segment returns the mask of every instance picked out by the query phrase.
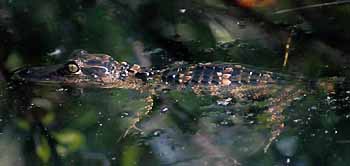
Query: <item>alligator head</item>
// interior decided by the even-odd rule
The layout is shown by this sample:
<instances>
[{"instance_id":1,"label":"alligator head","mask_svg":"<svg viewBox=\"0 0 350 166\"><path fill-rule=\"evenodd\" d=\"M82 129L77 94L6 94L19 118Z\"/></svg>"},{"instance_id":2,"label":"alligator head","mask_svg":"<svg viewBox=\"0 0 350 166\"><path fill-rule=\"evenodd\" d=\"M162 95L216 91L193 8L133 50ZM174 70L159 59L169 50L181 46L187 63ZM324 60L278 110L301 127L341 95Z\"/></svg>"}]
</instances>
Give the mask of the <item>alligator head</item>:
<instances>
[{"instance_id":1,"label":"alligator head","mask_svg":"<svg viewBox=\"0 0 350 166\"><path fill-rule=\"evenodd\" d=\"M82 85L80 86L99 85L112 84L124 81L128 76L128 72L131 70L128 64L124 62L120 63L114 60L111 56L104 54L90 54L86 51L82 50L78 50L73 52L72 58L63 64L54 65L50 66L32 67L20 69L14 72L12 79L16 80L20 80L40 84L50 84L54 83L69 84Z\"/></svg>"}]
</instances>

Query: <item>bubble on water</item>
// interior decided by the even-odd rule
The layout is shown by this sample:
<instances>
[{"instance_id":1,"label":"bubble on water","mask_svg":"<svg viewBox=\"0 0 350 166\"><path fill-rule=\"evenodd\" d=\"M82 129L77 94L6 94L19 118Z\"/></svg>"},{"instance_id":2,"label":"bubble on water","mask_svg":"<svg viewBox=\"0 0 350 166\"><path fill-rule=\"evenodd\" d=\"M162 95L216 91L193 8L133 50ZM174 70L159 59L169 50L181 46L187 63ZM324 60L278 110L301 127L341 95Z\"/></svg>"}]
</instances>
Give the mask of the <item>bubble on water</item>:
<instances>
[{"instance_id":1,"label":"bubble on water","mask_svg":"<svg viewBox=\"0 0 350 166\"><path fill-rule=\"evenodd\" d=\"M129 112L122 112L120 115L121 118L129 117L130 116Z\"/></svg>"},{"instance_id":2,"label":"bubble on water","mask_svg":"<svg viewBox=\"0 0 350 166\"><path fill-rule=\"evenodd\" d=\"M327 134L330 132L327 130L325 130L324 133Z\"/></svg>"},{"instance_id":3,"label":"bubble on water","mask_svg":"<svg viewBox=\"0 0 350 166\"><path fill-rule=\"evenodd\" d=\"M297 119L293 120L294 123L298 123L302 121L302 119Z\"/></svg>"},{"instance_id":4,"label":"bubble on water","mask_svg":"<svg viewBox=\"0 0 350 166\"><path fill-rule=\"evenodd\" d=\"M294 136L290 137L288 137L280 139L277 143L276 141L276 146L280 153L286 156L290 157L294 155L297 149L298 141L298 137Z\"/></svg>"},{"instance_id":5,"label":"bubble on water","mask_svg":"<svg viewBox=\"0 0 350 166\"><path fill-rule=\"evenodd\" d=\"M299 97L296 97L292 100L297 101L299 101L303 98Z\"/></svg>"},{"instance_id":6,"label":"bubble on water","mask_svg":"<svg viewBox=\"0 0 350 166\"><path fill-rule=\"evenodd\" d=\"M225 121L221 121L220 124L221 125L228 125L230 123L228 121L224 120Z\"/></svg>"},{"instance_id":7,"label":"bubble on water","mask_svg":"<svg viewBox=\"0 0 350 166\"><path fill-rule=\"evenodd\" d=\"M233 122L229 120L223 120L219 122L219 125L222 126L227 126L228 127L233 126Z\"/></svg>"},{"instance_id":8,"label":"bubble on water","mask_svg":"<svg viewBox=\"0 0 350 166\"><path fill-rule=\"evenodd\" d=\"M114 160L118 159L115 157L110 158L113 160Z\"/></svg>"},{"instance_id":9,"label":"bubble on water","mask_svg":"<svg viewBox=\"0 0 350 166\"><path fill-rule=\"evenodd\" d=\"M225 115L234 115L233 111L229 110L228 109L225 113L227 114Z\"/></svg>"}]
</instances>

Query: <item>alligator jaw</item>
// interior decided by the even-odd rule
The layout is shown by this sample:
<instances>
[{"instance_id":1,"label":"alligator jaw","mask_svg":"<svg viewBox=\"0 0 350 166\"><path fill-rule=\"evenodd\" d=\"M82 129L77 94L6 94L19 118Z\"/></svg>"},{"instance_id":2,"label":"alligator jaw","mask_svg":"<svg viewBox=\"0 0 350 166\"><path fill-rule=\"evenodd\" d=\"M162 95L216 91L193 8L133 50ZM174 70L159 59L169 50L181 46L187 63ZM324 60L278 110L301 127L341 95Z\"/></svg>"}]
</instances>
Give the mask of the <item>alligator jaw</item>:
<instances>
[{"instance_id":1,"label":"alligator jaw","mask_svg":"<svg viewBox=\"0 0 350 166\"><path fill-rule=\"evenodd\" d=\"M65 79L65 77L63 73L62 72L61 74L59 69L62 68L62 65L57 65L48 67L47 66L37 67L23 68L16 71L14 73L11 78L13 80L18 80L27 82L38 83L63 83Z\"/></svg>"}]
</instances>

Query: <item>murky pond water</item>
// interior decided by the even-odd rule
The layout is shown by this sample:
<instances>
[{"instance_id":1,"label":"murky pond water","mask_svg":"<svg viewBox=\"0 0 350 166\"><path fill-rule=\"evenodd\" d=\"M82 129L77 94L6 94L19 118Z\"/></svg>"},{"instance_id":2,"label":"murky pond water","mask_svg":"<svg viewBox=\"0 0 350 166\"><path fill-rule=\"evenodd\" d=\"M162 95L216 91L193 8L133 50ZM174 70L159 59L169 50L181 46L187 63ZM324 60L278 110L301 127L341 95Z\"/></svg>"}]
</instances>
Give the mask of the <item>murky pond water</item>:
<instances>
[{"instance_id":1,"label":"murky pond water","mask_svg":"<svg viewBox=\"0 0 350 166\"><path fill-rule=\"evenodd\" d=\"M350 94L349 89L344 89L343 84L337 86L331 94L321 93L299 96L282 112L285 117L283 132L273 141L271 146L267 147L270 142L272 131L268 116L264 111L256 106L238 106L228 101L217 101L216 97L206 96L198 96L190 92L168 92L159 98L152 112L146 116L141 118L136 126L143 131L130 130L128 134L124 135L129 126L138 118L137 113L145 111L144 95L131 90L88 88L84 89L76 89L72 87L48 86L28 86L21 85L2 85L1 92L1 137L2 161L10 165L15 163L21 165L28 163L35 165L49 161L59 165L154 165L255 165L260 162L269 165L311 165L315 163L342 163L348 161L349 135L348 126L350 122L349 103Z\"/></svg>"},{"instance_id":2,"label":"murky pond water","mask_svg":"<svg viewBox=\"0 0 350 166\"><path fill-rule=\"evenodd\" d=\"M135 165L165 165L184 166L197 165L220 166L243 165L294 165L298 166L321 165L343 166L350 162L350 70L349 44L350 38L348 18L350 9L347 1L324 2L315 0L305 2L260 0L232 0L180 1L136 0L131 1L115 0L64 1L20 0L0 0L0 34L3 39L0 45L0 165L99 165L103 166L116 165L128 166ZM89 80L110 81L99 76L114 70L119 65L128 69L114 75L125 80L128 73L137 72L141 88L130 88L133 84L116 84L112 87L104 87L100 84L85 86L73 81L64 85L59 74L71 71L77 75L83 73ZM71 60L75 49L84 49L90 53L109 54L118 62L110 62L108 58L96 58L82 65ZM15 75L19 73L32 76L32 80L27 82ZM31 66L49 66L41 70L27 69ZM259 83L268 82L270 78L275 82L262 88ZM153 73L162 72L160 85ZM38 78L52 81L46 84L38 84ZM180 83L191 82L182 87L169 85L173 83ZM68 67L64 72L51 65L62 64L56 67ZM218 90L206 84L217 84ZM209 93L201 93L204 86ZM181 65L188 67L185 74ZM74 77L64 77L68 80Z\"/></svg>"}]
</instances>

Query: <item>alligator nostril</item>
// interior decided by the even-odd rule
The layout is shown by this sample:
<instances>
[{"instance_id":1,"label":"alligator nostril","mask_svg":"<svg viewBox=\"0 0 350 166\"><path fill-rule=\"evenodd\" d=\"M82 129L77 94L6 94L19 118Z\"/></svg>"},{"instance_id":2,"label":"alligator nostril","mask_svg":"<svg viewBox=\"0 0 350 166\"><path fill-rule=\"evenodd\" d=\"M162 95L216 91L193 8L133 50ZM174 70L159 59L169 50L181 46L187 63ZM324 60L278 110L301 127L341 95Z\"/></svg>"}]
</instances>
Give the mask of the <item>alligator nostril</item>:
<instances>
[{"instance_id":1,"label":"alligator nostril","mask_svg":"<svg viewBox=\"0 0 350 166\"><path fill-rule=\"evenodd\" d=\"M72 53L73 56L83 56L88 54L89 53L85 50L81 49L76 49L78 50L74 50Z\"/></svg>"}]
</instances>

